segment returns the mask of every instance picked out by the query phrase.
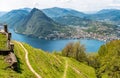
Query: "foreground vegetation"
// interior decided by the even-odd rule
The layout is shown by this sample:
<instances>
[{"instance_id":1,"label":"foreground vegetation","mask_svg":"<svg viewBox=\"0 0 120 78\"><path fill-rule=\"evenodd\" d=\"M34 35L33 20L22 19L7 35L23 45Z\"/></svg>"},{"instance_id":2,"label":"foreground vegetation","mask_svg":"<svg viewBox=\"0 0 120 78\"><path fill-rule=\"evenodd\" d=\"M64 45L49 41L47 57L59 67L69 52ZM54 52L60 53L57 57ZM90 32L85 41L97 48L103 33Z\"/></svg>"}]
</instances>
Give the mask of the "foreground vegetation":
<instances>
[{"instance_id":1,"label":"foreground vegetation","mask_svg":"<svg viewBox=\"0 0 120 78\"><path fill-rule=\"evenodd\" d=\"M101 47L98 52L99 53L95 53L89 54L85 53L85 49L83 45L82 45L78 42L74 43L70 43L63 49L62 53L51 53L45 52L39 49L36 49L27 44L23 43L22 43L28 52L28 56L30 63L32 67L38 74L44 78L83 78L120 78L120 40L115 40L102 45ZM5 56L1 55L0 56L0 77L5 78L36 78L36 76L31 72L26 63L25 57L25 53L22 47L18 43L14 41L15 46L14 51L17 57L18 61L18 69L15 71L9 68L9 64L7 64L4 60Z\"/></svg>"},{"instance_id":2,"label":"foreground vegetation","mask_svg":"<svg viewBox=\"0 0 120 78\"><path fill-rule=\"evenodd\" d=\"M6 63L4 59L6 57L4 56L1 55L0 58L0 77L5 78L37 78L35 76L29 69L25 62L25 56L24 58L25 54L20 45L16 44L15 43L15 47L14 51L17 57L18 61L18 70L15 71L7 67L10 65Z\"/></svg>"},{"instance_id":3,"label":"foreground vegetation","mask_svg":"<svg viewBox=\"0 0 120 78\"><path fill-rule=\"evenodd\" d=\"M33 48L30 46L26 44L24 44L24 45L28 51L29 52L29 56L30 62L33 68L44 78L56 78L56 77L58 78L89 78L87 77L92 78L96 78L95 72L93 68L80 62L79 62L76 60L72 58L70 58L64 57L58 54L52 54L44 52L44 51ZM66 73L65 77L64 76L65 71L66 69ZM68 65L67 69L66 66L66 65Z\"/></svg>"},{"instance_id":4,"label":"foreground vegetation","mask_svg":"<svg viewBox=\"0 0 120 78\"><path fill-rule=\"evenodd\" d=\"M27 44L24 44L23 42L23 46L27 49L29 53L28 54L30 55L28 55L30 63L35 71L41 76L43 77L41 78L57 78L55 77L60 78L96 78L95 72L94 68L91 67L80 62L79 62L76 60L75 59L61 56L61 54L55 53L51 53L53 54L45 52L39 49L36 49L32 47ZM14 42L15 46L15 47L14 51L17 57L18 61L18 69L15 71L7 67L9 66L4 60L5 56L0 55L0 77L5 78L36 78L36 77L29 69L25 61L26 61L25 58L25 53L22 47L16 42Z\"/></svg>"},{"instance_id":5,"label":"foreground vegetation","mask_svg":"<svg viewBox=\"0 0 120 78\"><path fill-rule=\"evenodd\" d=\"M99 50L98 55L99 55L98 60L99 58L99 65L100 63L99 67L101 68L97 68L98 73L97 74L99 78L101 77L106 78L120 78L120 40L117 40L109 42L102 46L101 47Z\"/></svg>"},{"instance_id":6,"label":"foreground vegetation","mask_svg":"<svg viewBox=\"0 0 120 78\"><path fill-rule=\"evenodd\" d=\"M120 40L114 40L112 41L107 43L101 46L98 52L99 53L95 53L89 54L85 53L85 49L79 42L75 43L70 43L63 49L62 54L63 55L67 57L71 57L76 59L77 60L86 64L95 68L96 72L96 74L97 78L120 78Z\"/></svg>"}]
</instances>

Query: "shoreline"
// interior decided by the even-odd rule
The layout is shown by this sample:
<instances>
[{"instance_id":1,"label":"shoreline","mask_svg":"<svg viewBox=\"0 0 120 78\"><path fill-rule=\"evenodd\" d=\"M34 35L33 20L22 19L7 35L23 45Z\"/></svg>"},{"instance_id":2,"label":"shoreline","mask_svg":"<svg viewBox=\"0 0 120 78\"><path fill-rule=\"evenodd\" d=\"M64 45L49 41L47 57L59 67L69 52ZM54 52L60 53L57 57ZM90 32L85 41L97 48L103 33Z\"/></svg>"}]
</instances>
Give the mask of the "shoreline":
<instances>
[{"instance_id":1,"label":"shoreline","mask_svg":"<svg viewBox=\"0 0 120 78\"><path fill-rule=\"evenodd\" d=\"M61 37L63 38L58 37L54 38L56 37L43 37L41 38L30 35L24 34L25 33L20 33L16 31L13 29L12 30L17 34L19 34L24 35L28 37L41 39L48 40L62 40L69 39L67 40L74 39L72 40L79 39L87 39L87 40L91 39L98 40L103 42L107 42L113 40L120 40L120 38L112 38L108 37L106 40L105 37L103 38L104 37L100 38L95 37L89 36L91 37L84 37L86 36L82 37L78 37L78 38L74 36L75 37Z\"/></svg>"}]
</instances>

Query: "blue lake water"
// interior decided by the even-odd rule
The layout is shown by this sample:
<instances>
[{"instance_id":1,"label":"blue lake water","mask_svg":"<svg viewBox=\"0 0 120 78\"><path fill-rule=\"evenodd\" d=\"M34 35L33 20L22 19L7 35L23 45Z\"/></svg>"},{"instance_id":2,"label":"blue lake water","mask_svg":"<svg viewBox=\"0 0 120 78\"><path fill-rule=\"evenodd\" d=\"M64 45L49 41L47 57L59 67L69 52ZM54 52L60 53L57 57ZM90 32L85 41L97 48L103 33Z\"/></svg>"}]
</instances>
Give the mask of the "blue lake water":
<instances>
[{"instance_id":1,"label":"blue lake water","mask_svg":"<svg viewBox=\"0 0 120 78\"><path fill-rule=\"evenodd\" d=\"M15 40L27 43L36 48L37 48L47 51L51 52L54 51L61 51L66 45L67 44L70 42L74 42L79 41L82 43L80 44L84 44L86 48L86 52L97 52L99 48L103 43L104 45L104 42L97 40L91 39L87 40L89 39L74 39L76 40L71 39L67 40L69 39L61 40L47 40L35 38L30 37L20 34L15 33L12 29L9 29L9 30L12 34L12 39Z\"/></svg>"}]
</instances>

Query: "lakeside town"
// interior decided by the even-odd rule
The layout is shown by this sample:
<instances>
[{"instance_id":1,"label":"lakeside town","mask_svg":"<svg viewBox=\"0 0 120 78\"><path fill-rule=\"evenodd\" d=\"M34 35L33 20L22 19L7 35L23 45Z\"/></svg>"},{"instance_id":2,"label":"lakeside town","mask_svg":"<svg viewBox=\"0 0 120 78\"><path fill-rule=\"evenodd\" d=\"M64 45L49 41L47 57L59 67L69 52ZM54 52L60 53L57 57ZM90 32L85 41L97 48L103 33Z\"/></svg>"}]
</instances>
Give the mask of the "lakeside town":
<instances>
[{"instance_id":1,"label":"lakeside town","mask_svg":"<svg viewBox=\"0 0 120 78\"><path fill-rule=\"evenodd\" d=\"M109 34L103 33L105 34L100 34L92 32L86 32L82 30L86 28L82 27L76 27L77 32L76 33L72 38L74 38L78 39L82 38L95 39L106 42L107 41L115 40L119 40L120 38L120 36L119 38L116 34L112 34L112 33L108 35Z\"/></svg>"},{"instance_id":2,"label":"lakeside town","mask_svg":"<svg viewBox=\"0 0 120 78\"><path fill-rule=\"evenodd\" d=\"M55 30L53 34L50 34L44 38L42 37L38 37L41 39L51 40L64 39L94 39L106 42L108 41L115 40L119 40L120 38L120 36L119 38L116 34L112 34L112 33L108 35L104 33L105 34L100 34L92 32L86 32L83 30L87 28L85 27L73 27L76 29L73 31L69 31L69 35L64 34L66 33L61 33L56 31ZM120 30L117 31L120 32Z\"/></svg>"}]
</instances>

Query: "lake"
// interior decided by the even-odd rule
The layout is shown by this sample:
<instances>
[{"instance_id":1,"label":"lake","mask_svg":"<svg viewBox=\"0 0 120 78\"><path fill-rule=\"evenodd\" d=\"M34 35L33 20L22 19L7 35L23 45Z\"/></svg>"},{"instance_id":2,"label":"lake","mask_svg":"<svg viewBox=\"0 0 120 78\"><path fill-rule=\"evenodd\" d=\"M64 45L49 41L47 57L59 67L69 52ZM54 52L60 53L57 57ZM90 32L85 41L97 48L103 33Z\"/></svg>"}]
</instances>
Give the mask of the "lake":
<instances>
[{"instance_id":1,"label":"lake","mask_svg":"<svg viewBox=\"0 0 120 78\"><path fill-rule=\"evenodd\" d=\"M12 39L15 40L27 43L36 48L37 48L47 51L51 52L54 51L61 51L66 45L67 44L70 42L74 42L79 41L82 43L80 44L84 44L86 48L86 51L89 52L97 52L99 48L103 43L104 45L104 42L98 40L90 39L71 39L57 40L47 40L35 38L30 37L20 34L15 33L12 29L8 29L10 30L8 31L12 33Z\"/></svg>"}]
</instances>

